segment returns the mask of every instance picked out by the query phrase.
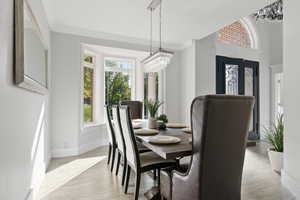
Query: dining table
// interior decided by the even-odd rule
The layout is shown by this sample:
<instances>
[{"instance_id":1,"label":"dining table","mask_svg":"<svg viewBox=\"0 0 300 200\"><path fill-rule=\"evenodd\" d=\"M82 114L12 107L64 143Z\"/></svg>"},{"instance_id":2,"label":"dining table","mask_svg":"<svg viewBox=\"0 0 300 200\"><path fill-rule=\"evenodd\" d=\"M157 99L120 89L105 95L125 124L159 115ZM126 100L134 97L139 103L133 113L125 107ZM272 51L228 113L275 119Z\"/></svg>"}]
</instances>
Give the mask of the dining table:
<instances>
[{"instance_id":1,"label":"dining table","mask_svg":"<svg viewBox=\"0 0 300 200\"><path fill-rule=\"evenodd\" d=\"M181 158L186 156L190 156L192 153L192 145L191 143L192 135L183 131L182 128L167 128L164 130L158 130L158 133L154 135L157 136L171 136L176 137L180 139L180 142L175 144L154 144L150 142L150 138L154 136L152 135L140 135L136 134L136 139L146 147L164 159L172 159Z\"/></svg>"},{"instance_id":2,"label":"dining table","mask_svg":"<svg viewBox=\"0 0 300 200\"><path fill-rule=\"evenodd\" d=\"M181 158L186 156L190 156L192 153L192 134L187 132L184 132L183 128L167 128L167 127L164 129L157 129L158 133L157 133L153 135L143 135L135 134L137 141L141 143L149 149L164 159L174 159ZM175 144L155 144L150 142L150 138L154 136L171 136L176 137L180 139L180 142L179 142ZM148 128L147 124L147 120L143 120L142 119L140 128L146 129Z\"/></svg>"},{"instance_id":3,"label":"dining table","mask_svg":"<svg viewBox=\"0 0 300 200\"><path fill-rule=\"evenodd\" d=\"M183 128L167 128L165 129L157 129L157 133L153 135L143 135L135 134L136 138L137 141L141 143L149 149L164 159L179 159L186 156L190 156L192 153L192 134L190 133L184 132ZM150 138L154 136L171 136L176 137L180 139L180 142L179 142L175 144L155 144L150 142ZM161 198L157 196L159 193L159 189L158 187L154 187L145 193L146 200L147 199L152 199L150 200L159 199ZM146 129L148 128L147 124L147 120L142 120L140 123L142 124L140 128Z\"/></svg>"}]
</instances>

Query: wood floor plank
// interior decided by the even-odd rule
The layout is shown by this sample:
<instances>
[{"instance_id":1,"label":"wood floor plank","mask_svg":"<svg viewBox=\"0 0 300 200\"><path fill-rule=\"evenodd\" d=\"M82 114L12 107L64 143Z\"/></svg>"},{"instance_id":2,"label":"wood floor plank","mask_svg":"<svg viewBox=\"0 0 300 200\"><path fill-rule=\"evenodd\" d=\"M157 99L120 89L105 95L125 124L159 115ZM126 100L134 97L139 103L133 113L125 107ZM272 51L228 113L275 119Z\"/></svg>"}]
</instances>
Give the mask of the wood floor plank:
<instances>
[{"instance_id":1,"label":"wood floor plank","mask_svg":"<svg viewBox=\"0 0 300 200\"><path fill-rule=\"evenodd\" d=\"M132 176L129 188L129 192L126 196L122 191L121 182L121 172L117 178L114 173L111 173L106 163L108 158L104 158L92 166L88 168L83 172L75 176L71 172L67 173L61 174L62 178L70 173L74 176L67 182L62 184L57 179L57 183L51 183L59 187L42 198L38 199L45 200L126 200L133 199L133 194L134 186L133 182L134 178ZM282 188L280 182L280 176L272 171L267 156L267 150L268 146L264 143L258 143L257 146L247 148L244 169L242 185L242 200L278 200L282 199L287 200L294 200L286 191L282 192ZM78 166L72 166L72 164L76 165L76 162L89 162L88 158L102 157L107 155L107 148L103 147L79 156L66 158L54 159L51 162L47 175L53 174L57 171L65 171L61 169L68 166L67 171L74 170L81 171L75 168ZM143 194L152 187L154 183L152 178L145 173L142 177L140 195L140 199L145 199ZM42 186L41 191L47 191L49 185L47 185L47 177ZM121 166L120 171L123 170Z\"/></svg>"}]
</instances>

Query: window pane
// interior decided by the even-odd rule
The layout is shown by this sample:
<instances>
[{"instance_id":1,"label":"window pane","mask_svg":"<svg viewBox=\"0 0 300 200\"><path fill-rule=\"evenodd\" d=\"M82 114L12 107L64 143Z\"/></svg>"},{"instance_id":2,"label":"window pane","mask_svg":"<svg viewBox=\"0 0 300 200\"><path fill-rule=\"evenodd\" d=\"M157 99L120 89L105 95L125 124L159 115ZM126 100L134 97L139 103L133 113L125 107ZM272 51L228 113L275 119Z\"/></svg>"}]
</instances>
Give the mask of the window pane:
<instances>
[{"instance_id":1,"label":"window pane","mask_svg":"<svg viewBox=\"0 0 300 200\"><path fill-rule=\"evenodd\" d=\"M149 73L144 73L144 101L148 100L149 98L149 93L152 97L154 93L154 100L159 100L159 75L156 71L154 74L149 75ZM148 111L144 103L144 115L146 119L148 116ZM149 79L149 76L152 76L152 78ZM151 84L150 88L149 88L149 84ZM149 89L152 90L153 91L149 91ZM153 76L155 77L153 80Z\"/></svg>"},{"instance_id":2,"label":"window pane","mask_svg":"<svg viewBox=\"0 0 300 200\"><path fill-rule=\"evenodd\" d=\"M227 65L226 63L226 94L233 95L238 95L238 66L236 65Z\"/></svg>"},{"instance_id":3,"label":"window pane","mask_svg":"<svg viewBox=\"0 0 300 200\"><path fill-rule=\"evenodd\" d=\"M254 88L253 81L253 68L246 67L245 70L244 74L245 88L244 87L245 91L245 95L249 96L253 96L254 93L253 88ZM253 128L253 111L251 115L250 122L249 131L254 131Z\"/></svg>"},{"instance_id":4,"label":"window pane","mask_svg":"<svg viewBox=\"0 0 300 200\"><path fill-rule=\"evenodd\" d=\"M120 101L125 100L130 100L131 98L131 81L130 77L128 73L114 72L107 71L106 73L105 71L105 100L106 104L110 106L114 104L118 104Z\"/></svg>"},{"instance_id":5,"label":"window pane","mask_svg":"<svg viewBox=\"0 0 300 200\"><path fill-rule=\"evenodd\" d=\"M92 56L85 56L84 59L84 61L92 64L94 63L94 57Z\"/></svg>"},{"instance_id":6,"label":"window pane","mask_svg":"<svg viewBox=\"0 0 300 200\"><path fill-rule=\"evenodd\" d=\"M92 68L84 67L84 122L92 122L93 120L93 80L94 72Z\"/></svg>"},{"instance_id":7,"label":"window pane","mask_svg":"<svg viewBox=\"0 0 300 200\"><path fill-rule=\"evenodd\" d=\"M105 62L105 67L118 67L118 62L114 62L116 61L106 59Z\"/></svg>"},{"instance_id":8,"label":"window pane","mask_svg":"<svg viewBox=\"0 0 300 200\"><path fill-rule=\"evenodd\" d=\"M218 31L218 42L239 46L245 48L251 48L251 42L249 34L247 30L243 25L243 24L238 21L237 21L232 24L225 27Z\"/></svg>"},{"instance_id":9,"label":"window pane","mask_svg":"<svg viewBox=\"0 0 300 200\"><path fill-rule=\"evenodd\" d=\"M132 69L133 65L131 62L125 61L121 61L110 59L105 59L105 67L117 68L126 69Z\"/></svg>"}]
</instances>

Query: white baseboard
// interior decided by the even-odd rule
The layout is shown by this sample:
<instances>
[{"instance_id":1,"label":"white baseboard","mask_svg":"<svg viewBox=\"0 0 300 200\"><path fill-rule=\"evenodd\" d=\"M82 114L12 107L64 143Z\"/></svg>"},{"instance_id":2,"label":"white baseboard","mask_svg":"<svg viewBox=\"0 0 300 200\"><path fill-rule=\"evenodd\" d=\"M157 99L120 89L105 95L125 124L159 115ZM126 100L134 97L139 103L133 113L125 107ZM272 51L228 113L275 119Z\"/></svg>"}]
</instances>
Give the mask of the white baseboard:
<instances>
[{"instance_id":1,"label":"white baseboard","mask_svg":"<svg viewBox=\"0 0 300 200\"><path fill-rule=\"evenodd\" d=\"M99 147L107 145L106 144L106 142L101 140L96 140L89 143L80 145L79 149L75 148L63 149L54 149L52 152L52 157L55 158L59 158L63 157L74 156L82 154L95 149Z\"/></svg>"},{"instance_id":2,"label":"white baseboard","mask_svg":"<svg viewBox=\"0 0 300 200\"><path fill-rule=\"evenodd\" d=\"M52 152L52 157L55 158L59 158L63 157L74 156L78 155L79 150L76 148L67 148L65 149L53 149Z\"/></svg>"},{"instance_id":3,"label":"white baseboard","mask_svg":"<svg viewBox=\"0 0 300 200\"><path fill-rule=\"evenodd\" d=\"M282 179L281 177L282 184L285 188L289 190L289 192L290 192L294 195L296 199L300 199L300 185L295 179L290 176L289 176L283 169L281 173Z\"/></svg>"},{"instance_id":4,"label":"white baseboard","mask_svg":"<svg viewBox=\"0 0 300 200\"><path fill-rule=\"evenodd\" d=\"M103 141L101 140L96 140L94 141L93 141L89 143L80 145L79 150L79 154L82 154L95 149L101 146L104 146L105 145Z\"/></svg>"}]
</instances>

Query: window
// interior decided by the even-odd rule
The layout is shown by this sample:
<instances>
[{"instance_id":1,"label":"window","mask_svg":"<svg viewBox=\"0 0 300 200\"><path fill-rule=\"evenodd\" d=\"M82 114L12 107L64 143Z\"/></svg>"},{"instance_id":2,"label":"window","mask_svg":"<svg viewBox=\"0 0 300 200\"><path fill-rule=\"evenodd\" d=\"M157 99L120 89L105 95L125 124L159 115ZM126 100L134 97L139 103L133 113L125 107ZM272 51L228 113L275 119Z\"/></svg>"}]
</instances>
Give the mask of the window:
<instances>
[{"instance_id":1,"label":"window","mask_svg":"<svg viewBox=\"0 0 300 200\"><path fill-rule=\"evenodd\" d=\"M83 77L84 81L83 96L83 100L84 104L83 108L84 116L84 123L90 123L94 122L94 79L95 61L95 57L89 55L85 55L84 57L83 66L83 73L84 73Z\"/></svg>"},{"instance_id":2,"label":"window","mask_svg":"<svg viewBox=\"0 0 300 200\"><path fill-rule=\"evenodd\" d=\"M225 27L218 31L218 42L224 43L226 44L230 44L238 46L245 48L251 48L251 42L249 34L247 30L243 25L241 22L237 21L232 24Z\"/></svg>"},{"instance_id":3,"label":"window","mask_svg":"<svg viewBox=\"0 0 300 200\"><path fill-rule=\"evenodd\" d=\"M144 102L147 100L151 99L154 100L159 100L159 73L157 72L151 72L149 73L144 73ZM144 103L144 115L146 119L148 116L148 111Z\"/></svg>"},{"instance_id":4,"label":"window","mask_svg":"<svg viewBox=\"0 0 300 200\"><path fill-rule=\"evenodd\" d=\"M105 104L110 106L114 104L118 104L120 101L134 99L134 76L135 72L134 67L134 62L135 61L126 59L110 58L108 57L104 59L105 73Z\"/></svg>"},{"instance_id":5,"label":"window","mask_svg":"<svg viewBox=\"0 0 300 200\"><path fill-rule=\"evenodd\" d=\"M282 95L282 85L283 77L283 73L276 73L275 76L275 119L277 119L277 117L281 114L283 114L283 110Z\"/></svg>"}]
</instances>

